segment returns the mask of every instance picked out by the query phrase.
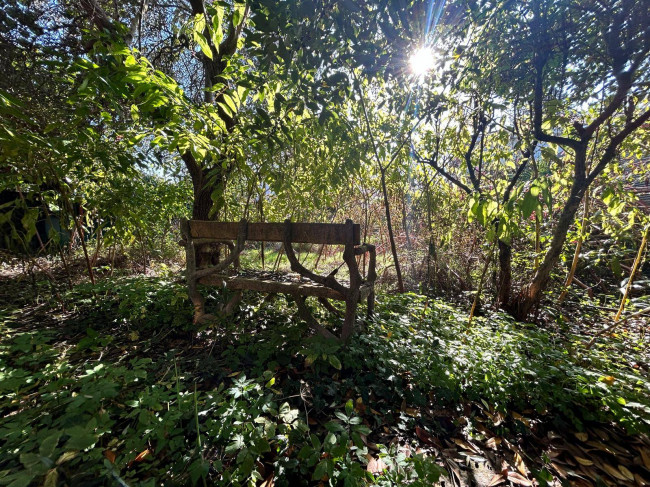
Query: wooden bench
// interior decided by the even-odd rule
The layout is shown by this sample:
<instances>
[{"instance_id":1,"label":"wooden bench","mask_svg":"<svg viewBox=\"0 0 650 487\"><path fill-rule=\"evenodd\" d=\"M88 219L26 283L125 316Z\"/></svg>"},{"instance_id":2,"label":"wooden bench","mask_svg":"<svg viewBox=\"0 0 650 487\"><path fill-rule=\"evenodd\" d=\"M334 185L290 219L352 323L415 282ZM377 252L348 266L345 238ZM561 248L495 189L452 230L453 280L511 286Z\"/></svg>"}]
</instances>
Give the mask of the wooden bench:
<instances>
[{"instance_id":1,"label":"wooden bench","mask_svg":"<svg viewBox=\"0 0 650 487\"><path fill-rule=\"evenodd\" d=\"M290 295L295 299L300 316L313 328L322 335L331 337L335 336L316 322L305 303L307 297L316 297L325 308L332 312L338 312L328 299L345 301L345 311L341 338L346 341L353 332L358 302L367 299L367 316L372 317L375 297L374 286L376 278L376 259L375 246L367 244L360 245L360 226L347 219L346 224L294 223L287 219L284 223L222 222L191 220L182 220L181 225L183 240L179 243L185 247L187 266L186 275L190 297L195 308L194 323L205 322L215 318L206 314L204 298L198 290L197 284L222 286L236 291L229 302L219 311L223 314L230 314L239 302L244 289L273 294L280 293ZM268 273L264 275L239 272L239 256L244 249L246 241L282 242L293 272L299 274L299 280L289 279ZM349 283L335 279L338 268L327 275L317 275L303 266L296 257L293 247L293 243L344 245L343 263L347 265L349 272ZM202 246L215 243L227 245L230 249L229 256L215 265L197 266L197 249ZM367 276L364 280L360 274L357 257L369 253Z\"/></svg>"}]
</instances>

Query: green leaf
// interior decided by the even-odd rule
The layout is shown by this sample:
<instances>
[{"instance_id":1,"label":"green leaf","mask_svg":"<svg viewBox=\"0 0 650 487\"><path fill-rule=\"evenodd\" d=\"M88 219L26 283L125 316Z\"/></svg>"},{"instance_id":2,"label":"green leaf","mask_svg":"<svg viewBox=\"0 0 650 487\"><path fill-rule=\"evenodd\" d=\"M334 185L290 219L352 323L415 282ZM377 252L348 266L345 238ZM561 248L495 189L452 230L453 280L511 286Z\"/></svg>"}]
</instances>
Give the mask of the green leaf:
<instances>
[{"instance_id":1,"label":"green leaf","mask_svg":"<svg viewBox=\"0 0 650 487\"><path fill-rule=\"evenodd\" d=\"M522 213L523 218L525 219L529 218L539 205L539 201L537 197L533 195L531 191L528 191L525 195L521 202L520 206Z\"/></svg>"},{"instance_id":2,"label":"green leaf","mask_svg":"<svg viewBox=\"0 0 650 487\"><path fill-rule=\"evenodd\" d=\"M347 416L351 416L353 414L354 410L354 404L351 398L346 402L345 407L345 411L347 415Z\"/></svg>"},{"instance_id":3,"label":"green leaf","mask_svg":"<svg viewBox=\"0 0 650 487\"><path fill-rule=\"evenodd\" d=\"M340 370L342 369L342 365L340 361L337 357L333 355L329 355L328 358L329 362L332 366L338 370Z\"/></svg>"},{"instance_id":4,"label":"green leaf","mask_svg":"<svg viewBox=\"0 0 650 487\"><path fill-rule=\"evenodd\" d=\"M65 431L70 437L66 443L65 447L69 450L84 450L93 446L97 441L96 435L87 431L83 426L75 426Z\"/></svg>"},{"instance_id":5,"label":"green leaf","mask_svg":"<svg viewBox=\"0 0 650 487\"><path fill-rule=\"evenodd\" d=\"M317 465L312 476L312 480L320 480L326 476L331 477L331 473L333 473L333 463L331 459L324 459Z\"/></svg>"},{"instance_id":6,"label":"green leaf","mask_svg":"<svg viewBox=\"0 0 650 487\"><path fill-rule=\"evenodd\" d=\"M199 45L201 50L205 56L212 60L213 58L213 54L212 50L203 34L199 32L195 31L193 35L195 41Z\"/></svg>"},{"instance_id":7,"label":"green leaf","mask_svg":"<svg viewBox=\"0 0 650 487\"><path fill-rule=\"evenodd\" d=\"M55 431L55 432L46 437L41 443L39 450L39 454L44 457L49 458L52 456L58 443L61 433L60 431Z\"/></svg>"}]
</instances>

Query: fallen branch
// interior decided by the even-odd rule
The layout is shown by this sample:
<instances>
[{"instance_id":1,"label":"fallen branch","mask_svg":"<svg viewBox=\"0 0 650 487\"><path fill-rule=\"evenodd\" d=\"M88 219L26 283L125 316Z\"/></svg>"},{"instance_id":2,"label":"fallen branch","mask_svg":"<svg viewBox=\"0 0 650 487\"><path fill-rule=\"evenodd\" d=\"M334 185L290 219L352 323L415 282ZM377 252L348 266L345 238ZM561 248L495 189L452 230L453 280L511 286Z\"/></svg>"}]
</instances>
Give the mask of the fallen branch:
<instances>
[{"instance_id":1,"label":"fallen branch","mask_svg":"<svg viewBox=\"0 0 650 487\"><path fill-rule=\"evenodd\" d=\"M588 343L586 346L586 350L589 350L593 345L598 337L603 335L612 330L621 324L629 320L650 312L650 307L646 307L648 308L643 309L624 318L603 329L596 333L592 339Z\"/></svg>"}]
</instances>

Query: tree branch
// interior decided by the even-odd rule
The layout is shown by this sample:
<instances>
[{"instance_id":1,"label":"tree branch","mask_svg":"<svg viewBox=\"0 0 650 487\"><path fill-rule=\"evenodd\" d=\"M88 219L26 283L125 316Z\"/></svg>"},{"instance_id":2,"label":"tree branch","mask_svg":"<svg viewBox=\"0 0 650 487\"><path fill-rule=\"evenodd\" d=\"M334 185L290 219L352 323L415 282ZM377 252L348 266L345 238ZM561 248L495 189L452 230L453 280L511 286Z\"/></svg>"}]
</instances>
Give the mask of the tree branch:
<instances>
[{"instance_id":1,"label":"tree branch","mask_svg":"<svg viewBox=\"0 0 650 487\"><path fill-rule=\"evenodd\" d=\"M629 135L635 130L650 120L650 109L640 115L637 119L626 124L624 128L615 136L611 140L597 165L591 173L587 177L586 181L587 185L591 184L596 177L602 172L615 156L619 146L624 140Z\"/></svg>"}]
</instances>

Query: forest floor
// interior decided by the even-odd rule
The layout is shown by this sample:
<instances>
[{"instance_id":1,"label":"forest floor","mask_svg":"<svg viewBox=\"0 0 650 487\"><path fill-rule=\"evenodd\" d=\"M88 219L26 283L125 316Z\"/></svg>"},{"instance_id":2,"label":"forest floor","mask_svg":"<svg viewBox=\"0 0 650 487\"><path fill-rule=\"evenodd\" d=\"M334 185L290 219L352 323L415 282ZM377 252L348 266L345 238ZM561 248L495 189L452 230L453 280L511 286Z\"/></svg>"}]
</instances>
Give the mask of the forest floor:
<instances>
[{"instance_id":1,"label":"forest floor","mask_svg":"<svg viewBox=\"0 0 650 487\"><path fill-rule=\"evenodd\" d=\"M164 276L99 276L95 286L82 282L53 293L42 273L33 278L5 269L0 280L0 445L0 485L264 485L479 485L575 485L650 485L650 360L647 340L633 324L585 349L593 330L569 319L541 326L519 324L498 313L487 313L467 327L467 311L445 301L415 294L378 294L377 316L346 346L311 335L290 302L281 297L269 302L255 294L247 295L237 315L199 330L191 324L191 307L178 272ZM320 320L338 327L337 318L315 311ZM213 290L207 303L225 299Z\"/></svg>"}]
</instances>

